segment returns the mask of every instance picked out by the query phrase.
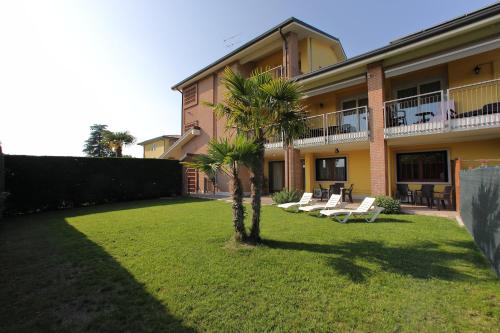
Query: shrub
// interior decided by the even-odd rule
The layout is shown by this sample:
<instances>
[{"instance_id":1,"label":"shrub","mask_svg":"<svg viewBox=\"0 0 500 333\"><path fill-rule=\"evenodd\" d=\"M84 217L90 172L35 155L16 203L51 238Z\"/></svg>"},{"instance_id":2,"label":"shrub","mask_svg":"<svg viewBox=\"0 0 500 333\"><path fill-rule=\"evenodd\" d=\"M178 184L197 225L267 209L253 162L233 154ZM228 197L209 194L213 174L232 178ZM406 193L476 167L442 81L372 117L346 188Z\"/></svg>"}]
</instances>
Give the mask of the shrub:
<instances>
[{"instance_id":1,"label":"shrub","mask_svg":"<svg viewBox=\"0 0 500 333\"><path fill-rule=\"evenodd\" d=\"M384 213L389 214L399 214L401 210L400 201L388 196L378 196L375 201L375 204L379 207L383 207L384 209Z\"/></svg>"},{"instance_id":2,"label":"shrub","mask_svg":"<svg viewBox=\"0 0 500 333\"><path fill-rule=\"evenodd\" d=\"M300 194L298 191L294 190L290 191L286 189L283 190L272 195L272 199L275 204L280 204L290 202L295 202L300 200Z\"/></svg>"}]
</instances>

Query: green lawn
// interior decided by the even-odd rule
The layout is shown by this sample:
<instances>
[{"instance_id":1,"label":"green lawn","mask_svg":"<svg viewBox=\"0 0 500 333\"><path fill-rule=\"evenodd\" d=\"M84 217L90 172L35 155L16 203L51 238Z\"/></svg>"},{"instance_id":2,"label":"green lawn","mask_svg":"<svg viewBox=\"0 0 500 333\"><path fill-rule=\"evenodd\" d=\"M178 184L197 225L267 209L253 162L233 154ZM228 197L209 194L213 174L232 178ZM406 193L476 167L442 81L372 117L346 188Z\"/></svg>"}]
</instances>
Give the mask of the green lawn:
<instances>
[{"instance_id":1,"label":"green lawn","mask_svg":"<svg viewBox=\"0 0 500 333\"><path fill-rule=\"evenodd\" d=\"M356 222L343 225L324 218L285 212L273 207L264 207L262 229L265 244L255 247L235 247L227 240L231 237L230 205L223 202L195 200L157 200L93 207L6 219L0 225L0 331L48 331L77 332L81 331L122 332L160 331L263 332L267 331L296 332L312 331L317 332L493 332L500 328L500 281L496 279L466 232L450 220L428 217L383 215L376 224Z\"/></svg>"}]
</instances>

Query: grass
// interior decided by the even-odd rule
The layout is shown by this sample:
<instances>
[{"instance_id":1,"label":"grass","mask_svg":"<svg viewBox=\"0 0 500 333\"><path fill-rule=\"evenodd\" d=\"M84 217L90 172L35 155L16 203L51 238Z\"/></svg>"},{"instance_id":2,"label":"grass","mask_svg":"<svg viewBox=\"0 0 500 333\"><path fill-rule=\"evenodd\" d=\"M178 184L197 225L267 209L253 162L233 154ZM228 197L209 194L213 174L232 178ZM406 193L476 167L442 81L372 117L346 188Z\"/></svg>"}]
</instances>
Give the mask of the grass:
<instances>
[{"instance_id":1,"label":"grass","mask_svg":"<svg viewBox=\"0 0 500 333\"><path fill-rule=\"evenodd\" d=\"M94 331L107 332L177 331L194 332L258 331L303 332L493 332L500 326L500 285L466 232L452 221L440 218L400 215L382 215L378 223L350 223L345 225L305 214L293 214L271 207L263 207L262 234L266 241L257 247L237 246L227 242L231 235L230 205L223 202L181 199L136 202L45 213L3 220L0 226L0 320L3 332L33 332L37 331L68 332Z\"/></svg>"}]
</instances>

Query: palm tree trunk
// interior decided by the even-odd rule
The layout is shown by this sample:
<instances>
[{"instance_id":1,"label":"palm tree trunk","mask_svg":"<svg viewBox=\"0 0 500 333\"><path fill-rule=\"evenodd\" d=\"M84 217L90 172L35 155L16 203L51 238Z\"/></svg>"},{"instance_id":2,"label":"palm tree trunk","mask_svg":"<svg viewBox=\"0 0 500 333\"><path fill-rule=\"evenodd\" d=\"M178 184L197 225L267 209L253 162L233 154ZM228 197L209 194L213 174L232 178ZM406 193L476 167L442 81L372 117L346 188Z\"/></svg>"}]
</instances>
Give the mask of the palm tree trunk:
<instances>
[{"instance_id":1,"label":"palm tree trunk","mask_svg":"<svg viewBox=\"0 0 500 333\"><path fill-rule=\"evenodd\" d=\"M260 224L261 202L264 173L264 145L263 140L257 143L259 147L257 155L257 161L253 165L251 169L251 184L252 206L252 223L250 235L250 240L256 243L261 241L260 234Z\"/></svg>"},{"instance_id":2,"label":"palm tree trunk","mask_svg":"<svg viewBox=\"0 0 500 333\"><path fill-rule=\"evenodd\" d=\"M122 145L117 145L116 150L116 157L117 157L121 158L122 156Z\"/></svg>"},{"instance_id":3,"label":"palm tree trunk","mask_svg":"<svg viewBox=\"0 0 500 333\"><path fill-rule=\"evenodd\" d=\"M233 224L235 231L234 239L238 241L244 241L246 238L246 233L244 223L244 215L243 196L243 192L241 182L239 178L238 171L236 163L232 168L232 200L233 220Z\"/></svg>"}]
</instances>

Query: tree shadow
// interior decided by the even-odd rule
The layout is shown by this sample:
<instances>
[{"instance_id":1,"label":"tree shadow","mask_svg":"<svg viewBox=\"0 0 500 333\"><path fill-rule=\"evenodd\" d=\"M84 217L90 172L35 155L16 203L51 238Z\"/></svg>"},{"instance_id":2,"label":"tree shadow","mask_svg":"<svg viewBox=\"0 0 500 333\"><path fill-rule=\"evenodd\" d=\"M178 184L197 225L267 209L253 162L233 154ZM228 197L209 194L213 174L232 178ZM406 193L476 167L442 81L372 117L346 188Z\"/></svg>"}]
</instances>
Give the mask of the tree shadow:
<instances>
[{"instance_id":1,"label":"tree shadow","mask_svg":"<svg viewBox=\"0 0 500 333\"><path fill-rule=\"evenodd\" d=\"M471 206L472 212L472 233L477 245L491 262L498 276L500 276L500 192L500 188L498 183L494 183L487 185L484 183L485 177L481 177L481 183L476 193L472 198ZM499 240L497 244L497 237Z\"/></svg>"},{"instance_id":2,"label":"tree shadow","mask_svg":"<svg viewBox=\"0 0 500 333\"><path fill-rule=\"evenodd\" d=\"M414 278L423 279L435 278L445 280L455 280L476 279L478 278L457 270L452 267L453 262L460 261L478 268L486 268L485 263L475 248L468 248L460 252L452 252L440 248L439 244L429 241L403 246L395 246L387 245L380 241L361 240L350 242L341 242L337 244L315 244L273 240L264 240L263 242L267 247L287 250L306 251L329 255L326 259L327 263L338 273L347 277L352 281L357 283L364 282L378 270L410 276ZM370 264L376 264L377 268L371 268L361 265L358 261L364 261Z\"/></svg>"},{"instance_id":3,"label":"tree shadow","mask_svg":"<svg viewBox=\"0 0 500 333\"><path fill-rule=\"evenodd\" d=\"M38 213L32 213L14 216L10 216L7 218L16 218L28 216L41 216L55 214L59 214L65 217L76 217L86 215L119 211L152 207L184 204L204 202L212 201L212 199L197 198L191 197L164 197L166 198L153 199L149 199L130 201L109 203L80 207L75 207L64 209L43 211Z\"/></svg>"},{"instance_id":4,"label":"tree shadow","mask_svg":"<svg viewBox=\"0 0 500 333\"><path fill-rule=\"evenodd\" d=\"M182 320L169 313L167 307L149 293L143 284L138 281L106 251L68 223L61 212L53 212L36 219L26 216L3 220L0 231L0 297L2 331L91 332L162 332L166 331L183 332L196 332L191 328L183 325ZM89 209L94 212L100 211L100 206ZM118 203L116 209L126 209ZM137 207L148 203L142 202Z\"/></svg>"}]
</instances>

